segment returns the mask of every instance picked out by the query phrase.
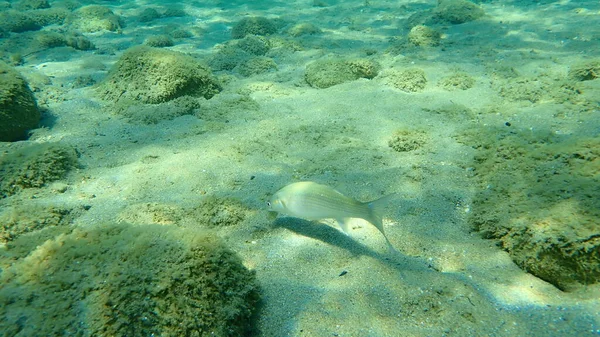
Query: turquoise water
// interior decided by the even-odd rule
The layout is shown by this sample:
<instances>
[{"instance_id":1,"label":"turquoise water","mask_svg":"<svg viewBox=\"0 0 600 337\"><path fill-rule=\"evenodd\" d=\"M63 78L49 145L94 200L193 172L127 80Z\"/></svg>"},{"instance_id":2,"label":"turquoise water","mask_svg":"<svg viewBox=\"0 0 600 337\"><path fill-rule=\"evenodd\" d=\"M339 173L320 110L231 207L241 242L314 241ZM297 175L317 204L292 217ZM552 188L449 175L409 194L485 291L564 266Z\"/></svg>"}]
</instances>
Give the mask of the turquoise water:
<instances>
[{"instance_id":1,"label":"turquoise water","mask_svg":"<svg viewBox=\"0 0 600 337\"><path fill-rule=\"evenodd\" d=\"M0 330L1 336L600 336L600 149L600 3L596 1L477 1L455 0L389 1L199 1L193 2L24 0L0 2ZM394 194L382 214L385 234L397 252L391 252L379 229L360 219L317 219L270 214L267 203L280 188L302 180L326 185L361 203Z\"/></svg>"}]
</instances>

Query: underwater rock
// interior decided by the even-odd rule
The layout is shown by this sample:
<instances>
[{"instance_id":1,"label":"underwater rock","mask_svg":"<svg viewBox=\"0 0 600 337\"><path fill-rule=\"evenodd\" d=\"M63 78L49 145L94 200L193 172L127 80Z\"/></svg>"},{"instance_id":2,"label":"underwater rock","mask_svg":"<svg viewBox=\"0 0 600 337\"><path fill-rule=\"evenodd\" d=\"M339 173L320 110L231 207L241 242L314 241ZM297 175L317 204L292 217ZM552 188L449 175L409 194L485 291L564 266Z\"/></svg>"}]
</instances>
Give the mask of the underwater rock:
<instances>
[{"instance_id":1,"label":"underwater rock","mask_svg":"<svg viewBox=\"0 0 600 337\"><path fill-rule=\"evenodd\" d=\"M242 76L247 77L268 72L272 70L276 70L277 66L274 60L270 58L266 57L254 57L242 63L235 68Z\"/></svg>"},{"instance_id":2,"label":"underwater rock","mask_svg":"<svg viewBox=\"0 0 600 337\"><path fill-rule=\"evenodd\" d=\"M213 196L207 196L201 200L199 205L190 211L188 216L192 218L197 222L210 227L219 227L234 226L240 224L247 218L249 211L240 201L234 198L221 198Z\"/></svg>"},{"instance_id":3,"label":"underwater rock","mask_svg":"<svg viewBox=\"0 0 600 337\"><path fill-rule=\"evenodd\" d=\"M97 5L88 5L90 6L85 6L78 9L72 13L66 18L65 23L74 29L89 33L93 32L97 32L105 30L110 31L119 31L124 25L122 18L114 14L108 7Z\"/></svg>"},{"instance_id":4,"label":"underwater rock","mask_svg":"<svg viewBox=\"0 0 600 337\"><path fill-rule=\"evenodd\" d=\"M46 0L21 0L15 3L14 3L12 7L20 11L23 11L39 9L45 9L50 8L50 3Z\"/></svg>"},{"instance_id":5,"label":"underwater rock","mask_svg":"<svg viewBox=\"0 0 600 337\"><path fill-rule=\"evenodd\" d=\"M77 166L77 155L74 149L68 146L55 143L35 143L15 148L11 147L5 148L0 159L0 174L3 178L0 181L0 197L4 197L12 195L26 188L37 188L42 187L48 183L63 178L73 168Z\"/></svg>"},{"instance_id":6,"label":"underwater rock","mask_svg":"<svg viewBox=\"0 0 600 337\"><path fill-rule=\"evenodd\" d=\"M15 34L4 40L2 46L2 50L9 51L18 58L13 61L14 64L24 64L23 55L32 55L45 50L52 48L68 46L78 50L91 50L95 49L95 45L86 37L78 32L64 31L61 29L54 30L48 29L38 31ZM29 84L32 91L36 92L36 88L30 78L28 77Z\"/></svg>"},{"instance_id":7,"label":"underwater rock","mask_svg":"<svg viewBox=\"0 0 600 337\"><path fill-rule=\"evenodd\" d=\"M42 27L33 17L25 13L20 12L15 10L10 9L8 10L4 10L0 12L0 30L11 32L18 33L29 31L33 31L41 29Z\"/></svg>"},{"instance_id":8,"label":"underwater rock","mask_svg":"<svg viewBox=\"0 0 600 337\"><path fill-rule=\"evenodd\" d=\"M228 71L233 70L237 66L252 57L252 54L249 53L238 47L234 44L227 44L221 48L214 54L209 58L208 63L214 71Z\"/></svg>"},{"instance_id":9,"label":"underwater rock","mask_svg":"<svg viewBox=\"0 0 600 337\"><path fill-rule=\"evenodd\" d=\"M96 49L95 45L86 37L76 32L70 32L65 34L65 41L66 45L75 49L80 50L92 50Z\"/></svg>"},{"instance_id":10,"label":"underwater rock","mask_svg":"<svg viewBox=\"0 0 600 337\"><path fill-rule=\"evenodd\" d=\"M250 17L241 19L232 29L232 39L239 39L243 38L248 35L258 35L262 36L271 35L277 33L278 29L277 25L271 20L264 17Z\"/></svg>"},{"instance_id":11,"label":"underwater rock","mask_svg":"<svg viewBox=\"0 0 600 337\"><path fill-rule=\"evenodd\" d=\"M456 120L464 121L467 120L471 120L476 117L476 114L468 107L458 103L446 103L430 108L423 108L424 111L431 112L446 117Z\"/></svg>"},{"instance_id":12,"label":"underwater rock","mask_svg":"<svg viewBox=\"0 0 600 337\"><path fill-rule=\"evenodd\" d=\"M540 101L545 94L542 82L534 78L518 78L505 82L499 86L499 95L511 101L528 101L534 103Z\"/></svg>"},{"instance_id":13,"label":"underwater rock","mask_svg":"<svg viewBox=\"0 0 600 337\"><path fill-rule=\"evenodd\" d=\"M174 45L174 41L167 35L152 35L154 36L150 36L145 39L144 44L149 46L158 48L169 47Z\"/></svg>"},{"instance_id":14,"label":"underwater rock","mask_svg":"<svg viewBox=\"0 0 600 337\"><path fill-rule=\"evenodd\" d=\"M163 14L162 12L162 17L168 18L171 17L184 17L188 15L184 9L176 5L165 8Z\"/></svg>"},{"instance_id":15,"label":"underwater rock","mask_svg":"<svg viewBox=\"0 0 600 337\"><path fill-rule=\"evenodd\" d=\"M162 16L156 9L151 7L146 7L139 15L138 20L141 22L149 22L162 17Z\"/></svg>"},{"instance_id":16,"label":"underwater rock","mask_svg":"<svg viewBox=\"0 0 600 337\"><path fill-rule=\"evenodd\" d=\"M269 51L270 47L269 42L267 38L260 36L252 35L248 35L236 42L235 46L247 52L256 56L263 56Z\"/></svg>"},{"instance_id":17,"label":"underwater rock","mask_svg":"<svg viewBox=\"0 0 600 337\"><path fill-rule=\"evenodd\" d=\"M384 71L380 76L386 84L406 92L415 92L422 91L426 87L427 81L424 71L418 68L412 68L403 70L391 69Z\"/></svg>"},{"instance_id":18,"label":"underwater rock","mask_svg":"<svg viewBox=\"0 0 600 337\"><path fill-rule=\"evenodd\" d=\"M413 44L417 46L437 46L440 44L441 36L440 32L434 29L427 26L422 25L418 25L413 27L408 34L408 41Z\"/></svg>"},{"instance_id":19,"label":"underwater rock","mask_svg":"<svg viewBox=\"0 0 600 337\"><path fill-rule=\"evenodd\" d=\"M308 65L305 72L305 79L308 84L316 88L327 88L339 84L363 78L371 79L378 75L380 67L377 62L367 59L353 59L349 60L343 59L328 59L324 60L318 60Z\"/></svg>"},{"instance_id":20,"label":"underwater rock","mask_svg":"<svg viewBox=\"0 0 600 337\"><path fill-rule=\"evenodd\" d=\"M6 209L0 213L0 243L5 243L13 241L25 234L43 230L47 230L52 227L63 227L62 230L72 222L78 212L66 207L29 204L25 205L22 204Z\"/></svg>"},{"instance_id":21,"label":"underwater rock","mask_svg":"<svg viewBox=\"0 0 600 337\"><path fill-rule=\"evenodd\" d=\"M167 102L152 104L133 104L127 101L116 103L115 108L116 112L127 118L131 122L149 125L156 124L165 120L171 120L177 117L194 114L201 106L201 99L199 98L188 96L181 96Z\"/></svg>"},{"instance_id":22,"label":"underwater rock","mask_svg":"<svg viewBox=\"0 0 600 337\"><path fill-rule=\"evenodd\" d=\"M573 80L578 81L587 81L596 79L600 77L600 59L593 59L595 60L584 61L571 66L569 70L568 77Z\"/></svg>"},{"instance_id":23,"label":"underwater rock","mask_svg":"<svg viewBox=\"0 0 600 337\"><path fill-rule=\"evenodd\" d=\"M445 21L454 24L459 24L476 20L484 15L483 9L477 5L467 0L438 0L438 5L433 14L441 21Z\"/></svg>"},{"instance_id":24,"label":"underwater rock","mask_svg":"<svg viewBox=\"0 0 600 337\"><path fill-rule=\"evenodd\" d=\"M465 73L460 72L456 72L447 76L443 78L438 82L438 86L450 91L457 90L465 90L469 89L473 87L475 82L475 79L469 75Z\"/></svg>"},{"instance_id":25,"label":"underwater rock","mask_svg":"<svg viewBox=\"0 0 600 337\"><path fill-rule=\"evenodd\" d=\"M35 39L35 45L40 47L44 49L47 48L51 48L58 47L66 45L66 40L64 36L58 32L52 31L42 30L44 31L36 32Z\"/></svg>"},{"instance_id":26,"label":"underwater rock","mask_svg":"<svg viewBox=\"0 0 600 337\"><path fill-rule=\"evenodd\" d=\"M0 141L13 141L26 139L26 131L37 127L39 123L41 115L34 96L27 83L16 70L0 60Z\"/></svg>"},{"instance_id":27,"label":"underwater rock","mask_svg":"<svg viewBox=\"0 0 600 337\"><path fill-rule=\"evenodd\" d=\"M27 15L29 15L34 22L41 27L43 27L55 24L57 25L61 25L70 13L70 11L66 9L62 8L47 8L45 9L40 9L27 11Z\"/></svg>"},{"instance_id":28,"label":"underwater rock","mask_svg":"<svg viewBox=\"0 0 600 337\"><path fill-rule=\"evenodd\" d=\"M252 328L252 316L259 298L255 274L244 267L240 258L226 247L217 237L205 231L179 228L175 226L153 225L136 226L125 224L111 224L76 228L70 233L57 236L36 247L25 257L9 263L0 255L0 264L3 269L0 279L0 331L7 335L40 336L62 335L66 331L75 335L104 336L245 336Z\"/></svg>"},{"instance_id":29,"label":"underwater rock","mask_svg":"<svg viewBox=\"0 0 600 337\"><path fill-rule=\"evenodd\" d=\"M427 141L427 136L425 132L416 130L410 130L402 129L396 131L392 137L388 142L388 146L397 152L404 152L413 151L418 149L422 147Z\"/></svg>"},{"instance_id":30,"label":"underwater rock","mask_svg":"<svg viewBox=\"0 0 600 337\"><path fill-rule=\"evenodd\" d=\"M119 223L124 222L135 225L146 225L150 224L165 225L174 225L181 222L183 215L183 209L176 205L153 202L154 203L141 203L131 204L124 208L118 215L117 220Z\"/></svg>"},{"instance_id":31,"label":"underwater rock","mask_svg":"<svg viewBox=\"0 0 600 337\"><path fill-rule=\"evenodd\" d=\"M526 130L518 131L511 127L511 133L492 129L479 128L466 134L466 143L477 149L473 172L480 185L480 191L473 200L469 221L472 227L486 238L497 240L499 244L521 268L563 290L569 290L578 286L600 282L600 193L598 189L600 168L600 139L589 137L559 137L550 132Z\"/></svg>"},{"instance_id":32,"label":"underwater rock","mask_svg":"<svg viewBox=\"0 0 600 337\"><path fill-rule=\"evenodd\" d=\"M311 23L300 23L293 26L287 30L287 32L290 36L294 37L298 37L306 35L314 35L322 33L322 30L313 24Z\"/></svg>"},{"instance_id":33,"label":"underwater rock","mask_svg":"<svg viewBox=\"0 0 600 337\"><path fill-rule=\"evenodd\" d=\"M108 76L103 82L99 84L98 91L103 98L117 102L125 101L154 104L166 102L182 96L202 97L209 99L221 90L221 86L208 68L192 57L178 52L145 46L136 46L125 51L110 71Z\"/></svg>"}]
</instances>

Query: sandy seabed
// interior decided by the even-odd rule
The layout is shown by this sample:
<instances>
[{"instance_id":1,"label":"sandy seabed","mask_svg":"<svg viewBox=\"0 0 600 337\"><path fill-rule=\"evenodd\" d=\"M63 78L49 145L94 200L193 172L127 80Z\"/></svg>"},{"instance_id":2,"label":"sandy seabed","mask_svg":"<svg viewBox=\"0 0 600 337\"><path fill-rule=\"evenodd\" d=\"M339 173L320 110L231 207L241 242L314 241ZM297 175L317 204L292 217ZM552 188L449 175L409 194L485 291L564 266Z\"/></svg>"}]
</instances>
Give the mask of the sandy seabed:
<instances>
[{"instance_id":1,"label":"sandy seabed","mask_svg":"<svg viewBox=\"0 0 600 337\"><path fill-rule=\"evenodd\" d=\"M0 201L5 212L30 205L82 209L68 226L88 227L109 222L190 226L202 226L189 211L208 198L229 201L244 211L238 220L211 227L257 276L262 300L256 323L257 336L592 336L600 334L600 289L597 284L583 285L564 291L520 268L495 240L484 239L469 223L473 203L483 188L493 189L498 181L485 185L474 159L482 152L472 144L515 135L595 138L598 134L600 79L581 82L585 90L572 97L551 84L567 78L571 66L600 56L600 4L596 1L482 1L485 16L469 23L440 25L441 45L423 48L405 42L407 20L413 13L434 8L436 1L373 1L313 1L245 3L213 1L183 5L187 16L140 22L135 17L149 2L102 3L127 20L121 33L103 32L87 35L98 49L89 51L55 48L32 54L17 68L30 83L45 114L45 127L33 131L30 143L61 142L77 149L79 166L63 180L38 189L28 189ZM98 97L94 87L73 88L74 79L86 74L99 81L126 48L142 43L146 36L177 27L192 31L191 36L179 39L171 49L205 59L230 38L230 29L241 17L253 15L282 19L287 24L275 35L297 46L270 54L278 70L246 77L230 72L214 72L224 80L224 90L201 106L195 113L146 125L118 114ZM347 237L331 220L320 223L285 217L274 219L264 210L267 198L284 185L304 179L327 184L356 199L367 202L389 193L399 194L388 208L383 225L398 254L388 254L383 236L373 227L357 220ZM380 76L368 80L363 78L322 89L310 87L303 78L306 65L318 59L367 57L381 64ZM410 93L391 85L385 75L402 68L421 68L427 81L424 89ZM471 88L451 90L440 83L457 72L474 80ZM322 30L321 34L289 36L284 27L310 22ZM510 212L511 203L501 203L497 213ZM507 173L506 186L515 183Z\"/></svg>"}]
</instances>

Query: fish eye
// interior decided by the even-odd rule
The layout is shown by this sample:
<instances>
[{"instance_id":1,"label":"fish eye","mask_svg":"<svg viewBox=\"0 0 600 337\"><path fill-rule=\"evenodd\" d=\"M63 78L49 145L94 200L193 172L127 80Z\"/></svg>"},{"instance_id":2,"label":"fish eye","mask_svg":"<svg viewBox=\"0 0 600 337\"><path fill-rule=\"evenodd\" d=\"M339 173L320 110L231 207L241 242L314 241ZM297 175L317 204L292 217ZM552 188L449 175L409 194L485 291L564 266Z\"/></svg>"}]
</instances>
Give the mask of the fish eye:
<instances>
[{"instance_id":1,"label":"fish eye","mask_svg":"<svg viewBox=\"0 0 600 337\"><path fill-rule=\"evenodd\" d=\"M266 203L269 208L271 206L271 202L268 202Z\"/></svg>"}]
</instances>

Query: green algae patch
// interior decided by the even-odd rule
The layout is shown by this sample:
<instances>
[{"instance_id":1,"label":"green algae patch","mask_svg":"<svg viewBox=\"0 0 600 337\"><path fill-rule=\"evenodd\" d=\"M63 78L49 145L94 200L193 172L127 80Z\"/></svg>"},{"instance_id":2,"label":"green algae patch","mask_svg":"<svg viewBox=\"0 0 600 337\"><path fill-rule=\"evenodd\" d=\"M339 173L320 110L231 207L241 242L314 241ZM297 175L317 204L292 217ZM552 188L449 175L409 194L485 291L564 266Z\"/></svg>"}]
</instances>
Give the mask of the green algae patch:
<instances>
[{"instance_id":1,"label":"green algae patch","mask_svg":"<svg viewBox=\"0 0 600 337\"><path fill-rule=\"evenodd\" d=\"M32 129L37 127L41 117L35 98L27 83L16 70L0 60L0 141L12 141L24 139L26 135L27 130Z\"/></svg>"},{"instance_id":2,"label":"green algae patch","mask_svg":"<svg viewBox=\"0 0 600 337\"><path fill-rule=\"evenodd\" d=\"M568 290L580 285L592 284L600 282L600 192L597 187L600 183L600 139L580 136L560 137L551 133L524 131L477 130L469 133L464 141L478 150L474 165L474 174L480 186L480 191L473 200L470 219L471 226L485 237L496 240L521 268L563 290Z\"/></svg>"},{"instance_id":3,"label":"green algae patch","mask_svg":"<svg viewBox=\"0 0 600 337\"><path fill-rule=\"evenodd\" d=\"M373 79L379 73L380 66L377 62L367 59L353 59L349 60L343 59L328 59L326 60L319 60L307 65L305 73L305 79L307 83L313 87L322 89L361 78Z\"/></svg>"},{"instance_id":4,"label":"green algae patch","mask_svg":"<svg viewBox=\"0 0 600 337\"><path fill-rule=\"evenodd\" d=\"M258 298L258 289L253 272L246 269L237 255L225 247L219 239L212 235L194 230L186 230L173 226L150 225L138 226L109 224L90 228L78 228L49 240L37 247L26 256L6 267L0 277L0 330L7 335L62 335L67 331L72 335L106 336L237 336L246 335L252 326L251 319Z\"/></svg>"},{"instance_id":5,"label":"green algae patch","mask_svg":"<svg viewBox=\"0 0 600 337\"><path fill-rule=\"evenodd\" d=\"M107 78L98 87L99 94L104 98L115 102L128 101L137 104L141 103L154 104L163 103L182 96L202 97L209 99L221 90L221 86L208 68L192 57L178 52L145 46L137 46L126 50L111 70Z\"/></svg>"},{"instance_id":6,"label":"green algae patch","mask_svg":"<svg viewBox=\"0 0 600 337\"><path fill-rule=\"evenodd\" d=\"M24 146L16 148L8 147L3 148L3 152L0 156L0 175L2 178L0 181L0 197L4 197L12 195L26 188L40 188L50 182L64 178L69 171L77 166L77 155L74 149L69 146L55 143L45 143L41 144L28 144Z\"/></svg>"}]
</instances>

